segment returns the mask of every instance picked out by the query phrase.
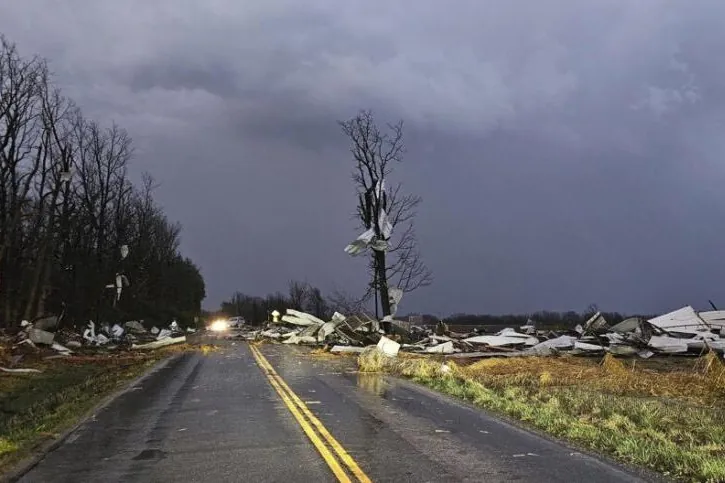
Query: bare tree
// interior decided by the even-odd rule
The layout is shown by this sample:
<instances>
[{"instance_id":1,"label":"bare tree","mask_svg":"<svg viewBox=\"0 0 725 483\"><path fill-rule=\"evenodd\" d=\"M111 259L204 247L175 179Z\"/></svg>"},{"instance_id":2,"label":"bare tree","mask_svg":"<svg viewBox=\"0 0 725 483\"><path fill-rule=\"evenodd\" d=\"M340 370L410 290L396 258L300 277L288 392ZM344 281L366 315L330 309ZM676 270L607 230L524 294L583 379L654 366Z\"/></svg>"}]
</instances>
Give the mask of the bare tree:
<instances>
[{"instance_id":1,"label":"bare tree","mask_svg":"<svg viewBox=\"0 0 725 483\"><path fill-rule=\"evenodd\" d=\"M362 313L364 310L365 298L357 298L341 290L335 290L331 295L327 297L327 304L329 308L347 315Z\"/></svg>"},{"instance_id":2,"label":"bare tree","mask_svg":"<svg viewBox=\"0 0 725 483\"><path fill-rule=\"evenodd\" d=\"M315 316L323 320L328 320L332 314L326 300L323 296L320 289L316 287L308 286L307 301L306 299L305 310Z\"/></svg>"},{"instance_id":3,"label":"bare tree","mask_svg":"<svg viewBox=\"0 0 725 483\"><path fill-rule=\"evenodd\" d=\"M413 222L421 197L402 193L400 182L389 190L386 184L395 164L401 162L405 150L403 142L403 123L388 124L386 131L380 130L370 110L363 110L350 120L339 122L343 132L349 139L355 166L352 177L358 191L358 202L356 216L364 230L373 235L371 244L372 250L368 266L371 273L371 279L366 296L378 296L384 318L392 314L389 293L390 283L407 293L432 282L432 274L422 261L417 245ZM378 307L376 299L376 315Z\"/></svg>"},{"instance_id":4,"label":"bare tree","mask_svg":"<svg viewBox=\"0 0 725 483\"><path fill-rule=\"evenodd\" d=\"M308 299L309 292L309 288L308 284L293 280L289 282L289 297L288 302L290 307L297 310L304 310Z\"/></svg>"}]
</instances>

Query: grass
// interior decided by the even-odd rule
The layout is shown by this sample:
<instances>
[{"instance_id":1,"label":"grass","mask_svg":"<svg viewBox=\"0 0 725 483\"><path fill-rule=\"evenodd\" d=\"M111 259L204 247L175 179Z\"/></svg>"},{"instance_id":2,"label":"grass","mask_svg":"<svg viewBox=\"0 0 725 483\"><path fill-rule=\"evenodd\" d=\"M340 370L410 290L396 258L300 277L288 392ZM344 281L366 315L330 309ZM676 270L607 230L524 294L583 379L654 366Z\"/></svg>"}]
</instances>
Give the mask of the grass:
<instances>
[{"instance_id":1,"label":"grass","mask_svg":"<svg viewBox=\"0 0 725 483\"><path fill-rule=\"evenodd\" d=\"M6 471L13 465L30 455L40 444L57 437L65 430L71 427L98 403L130 381L142 374L160 360L172 354L189 349L185 344L142 353L120 353L116 354L76 356L48 361L39 361L29 366L43 370L38 374L11 375L6 373L0 376L0 471Z\"/></svg>"},{"instance_id":2,"label":"grass","mask_svg":"<svg viewBox=\"0 0 725 483\"><path fill-rule=\"evenodd\" d=\"M465 400L586 448L609 455L622 462L642 466L679 480L718 482L725 481L725 365L713 354L702 357L681 369L665 362L665 371L654 362L643 364L621 361L608 355L601 361L569 357L491 359L463 365L425 358L402 355L393 360L372 349L360 355L358 362L362 372L386 372L411 379L439 391Z\"/></svg>"}]
</instances>

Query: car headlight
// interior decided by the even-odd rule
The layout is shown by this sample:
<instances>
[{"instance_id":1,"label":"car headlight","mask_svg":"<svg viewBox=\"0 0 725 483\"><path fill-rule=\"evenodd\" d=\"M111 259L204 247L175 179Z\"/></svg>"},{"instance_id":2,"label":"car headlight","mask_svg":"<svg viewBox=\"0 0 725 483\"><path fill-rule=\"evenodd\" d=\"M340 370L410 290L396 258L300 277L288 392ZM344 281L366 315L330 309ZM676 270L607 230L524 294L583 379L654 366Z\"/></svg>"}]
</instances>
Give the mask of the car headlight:
<instances>
[{"instance_id":1,"label":"car headlight","mask_svg":"<svg viewBox=\"0 0 725 483\"><path fill-rule=\"evenodd\" d=\"M228 325L227 321L223 320L217 320L213 322L212 323L209 328L212 331L223 331L227 330L228 326Z\"/></svg>"}]
</instances>

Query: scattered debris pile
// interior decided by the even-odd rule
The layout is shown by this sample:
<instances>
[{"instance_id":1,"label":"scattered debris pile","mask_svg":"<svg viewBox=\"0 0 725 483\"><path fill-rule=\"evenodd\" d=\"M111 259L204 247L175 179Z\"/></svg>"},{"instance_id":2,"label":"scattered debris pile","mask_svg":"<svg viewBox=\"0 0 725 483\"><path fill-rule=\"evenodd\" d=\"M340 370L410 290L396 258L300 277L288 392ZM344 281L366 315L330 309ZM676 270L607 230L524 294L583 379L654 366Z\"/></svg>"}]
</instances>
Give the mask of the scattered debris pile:
<instances>
[{"instance_id":1,"label":"scattered debris pile","mask_svg":"<svg viewBox=\"0 0 725 483\"><path fill-rule=\"evenodd\" d=\"M464 334L450 331L445 323L439 322L435 327L425 328L414 326L408 330L393 321L393 331L385 337L378 321L366 315L346 316L336 312L328 322L309 314L289 309L279 322L269 324L262 330L247 329L241 336L249 340L268 339L287 344L325 345L334 353L359 352L366 346L377 345L379 350L389 355L394 355L401 351L423 354L436 354L459 358L532 356L552 355L566 353L576 355L602 355L606 353L621 356L636 356L647 358L657 355L696 355L711 351L721 354L725 353L725 311L698 312L689 306L648 320L633 317L613 326L609 325L600 312L595 314L583 324L568 331L544 331L536 329L536 324L530 320L518 330L506 328L494 334L485 334L475 331Z\"/></svg>"},{"instance_id":2,"label":"scattered debris pile","mask_svg":"<svg viewBox=\"0 0 725 483\"><path fill-rule=\"evenodd\" d=\"M266 339L279 341L286 344L337 344L343 346L361 347L377 344L383 332L380 327L380 322L365 315L346 317L336 311L328 322L307 313L287 308L286 314L281 317L281 321L268 323L265 328L258 330L245 326L238 336L248 340Z\"/></svg>"},{"instance_id":3,"label":"scattered debris pile","mask_svg":"<svg viewBox=\"0 0 725 483\"><path fill-rule=\"evenodd\" d=\"M46 360L78 353L88 353L109 352L119 350L135 350L152 349L185 342L187 338L175 320L168 327L160 330L155 327L148 331L140 321L129 321L122 325L117 324L111 325L106 323L98 325L91 320L80 333L61 325L62 318L53 316L39 319L32 322L22 321L16 334L0 333L0 341L3 359L0 363L0 368L3 372L22 373L39 372L35 369L26 369L15 367L23 360L30 357ZM189 333L194 329L187 329Z\"/></svg>"}]
</instances>

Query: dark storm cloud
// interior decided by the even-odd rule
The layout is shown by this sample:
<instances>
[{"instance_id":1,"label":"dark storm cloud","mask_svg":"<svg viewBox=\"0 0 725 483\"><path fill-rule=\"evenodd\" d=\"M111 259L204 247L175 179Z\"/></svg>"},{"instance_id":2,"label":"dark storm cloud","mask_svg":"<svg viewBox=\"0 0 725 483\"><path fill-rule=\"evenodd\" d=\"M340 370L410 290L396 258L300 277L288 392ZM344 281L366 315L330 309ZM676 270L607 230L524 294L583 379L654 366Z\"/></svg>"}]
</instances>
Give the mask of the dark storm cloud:
<instances>
[{"instance_id":1,"label":"dark storm cloud","mask_svg":"<svg viewBox=\"0 0 725 483\"><path fill-rule=\"evenodd\" d=\"M220 97L233 97L237 92L235 74L223 65L195 66L184 63L184 58L178 59L162 59L135 67L127 82L132 91L135 92L157 88L167 90L186 90L201 89Z\"/></svg>"},{"instance_id":2,"label":"dark storm cloud","mask_svg":"<svg viewBox=\"0 0 725 483\"><path fill-rule=\"evenodd\" d=\"M581 309L593 301L608 309L657 311L714 298L725 263L719 253L724 205L725 66L717 60L725 40L725 4L719 1L625 0L521 2L481 1L352 2L312 1L220 2L163 1L105 2L57 4L41 0L28 0L0 7L0 28L25 51L48 56L63 88L94 118L117 121L131 132L138 146L137 170L151 170L163 184L158 194L170 215L184 223L183 248L201 264L209 286L210 306L237 288L257 294L284 288L288 278L305 278L327 289L337 286L355 291L365 282L361 262L347 259L341 248L355 235L348 149L336 123L362 108L373 107L381 121L406 120L408 156L395 175L424 199L417 224L423 252L436 274L435 286L406 298L402 310L498 312L541 309Z\"/></svg>"}]
</instances>

